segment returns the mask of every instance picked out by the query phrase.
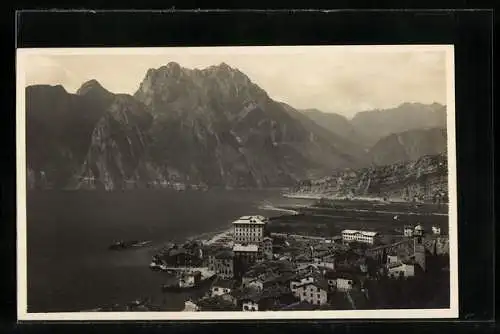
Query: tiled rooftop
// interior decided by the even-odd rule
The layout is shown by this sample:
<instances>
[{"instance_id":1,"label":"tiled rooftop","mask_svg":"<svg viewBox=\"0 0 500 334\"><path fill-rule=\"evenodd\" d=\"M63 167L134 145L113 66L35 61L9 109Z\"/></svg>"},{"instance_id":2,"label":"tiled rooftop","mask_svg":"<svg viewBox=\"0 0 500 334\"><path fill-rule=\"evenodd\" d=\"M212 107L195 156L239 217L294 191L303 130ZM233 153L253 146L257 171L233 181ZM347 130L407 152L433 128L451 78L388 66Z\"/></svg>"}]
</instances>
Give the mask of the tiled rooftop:
<instances>
[{"instance_id":1,"label":"tiled rooftop","mask_svg":"<svg viewBox=\"0 0 500 334\"><path fill-rule=\"evenodd\" d=\"M255 224L262 225L266 224L266 218L262 216L258 215L254 216L243 216L241 217L237 220L232 223L234 224Z\"/></svg>"},{"instance_id":2,"label":"tiled rooftop","mask_svg":"<svg viewBox=\"0 0 500 334\"><path fill-rule=\"evenodd\" d=\"M363 234L361 235L372 237L378 235L378 232L367 231L351 230L347 229L342 231L342 234Z\"/></svg>"},{"instance_id":3,"label":"tiled rooftop","mask_svg":"<svg viewBox=\"0 0 500 334\"><path fill-rule=\"evenodd\" d=\"M258 246L254 244L243 245L241 244L235 244L233 247L233 251L236 252L257 252L258 250Z\"/></svg>"}]
</instances>

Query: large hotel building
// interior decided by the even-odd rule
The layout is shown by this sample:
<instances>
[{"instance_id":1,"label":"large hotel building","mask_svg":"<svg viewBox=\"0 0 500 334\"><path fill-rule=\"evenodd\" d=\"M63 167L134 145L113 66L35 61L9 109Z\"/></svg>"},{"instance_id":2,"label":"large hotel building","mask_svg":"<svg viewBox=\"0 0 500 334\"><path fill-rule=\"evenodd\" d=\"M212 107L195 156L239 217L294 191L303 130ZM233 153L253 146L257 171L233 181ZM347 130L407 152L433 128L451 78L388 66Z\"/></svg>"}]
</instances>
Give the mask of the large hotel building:
<instances>
[{"instance_id":1,"label":"large hotel building","mask_svg":"<svg viewBox=\"0 0 500 334\"><path fill-rule=\"evenodd\" d=\"M363 243L372 244L376 243L377 239L380 235L376 232L367 231L351 230L343 230L342 233L342 239L344 243L348 243L354 241Z\"/></svg>"},{"instance_id":2,"label":"large hotel building","mask_svg":"<svg viewBox=\"0 0 500 334\"><path fill-rule=\"evenodd\" d=\"M268 219L262 216L244 216L233 222L234 232L234 242L243 244L247 243L254 244L261 244L264 238L265 229Z\"/></svg>"}]
</instances>

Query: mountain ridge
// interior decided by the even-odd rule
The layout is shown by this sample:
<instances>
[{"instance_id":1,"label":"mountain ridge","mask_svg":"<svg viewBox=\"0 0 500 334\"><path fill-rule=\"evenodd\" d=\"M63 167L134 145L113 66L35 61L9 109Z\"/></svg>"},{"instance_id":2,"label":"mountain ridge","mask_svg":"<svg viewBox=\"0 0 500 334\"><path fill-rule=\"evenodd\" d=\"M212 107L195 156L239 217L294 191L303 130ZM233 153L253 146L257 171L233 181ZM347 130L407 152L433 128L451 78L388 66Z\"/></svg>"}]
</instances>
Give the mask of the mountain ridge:
<instances>
[{"instance_id":1,"label":"mountain ridge","mask_svg":"<svg viewBox=\"0 0 500 334\"><path fill-rule=\"evenodd\" d=\"M61 87L45 87L45 94L33 94L33 88L27 87L27 101L33 101L27 110L28 118L35 123L44 123L43 127L29 126L29 144L51 147L51 153L38 159L37 163L29 165L29 174L39 179L42 172L46 181L56 188L100 188L111 190L176 182L229 187L271 187L288 185L311 174L323 175L333 168L353 167L360 164L360 155L350 155L356 146L334 135L325 140L325 134L318 134L319 128L303 119L299 112L292 108L286 109L255 84L244 74L226 64L222 64L204 69L186 69L172 62L157 69L149 69L134 95L111 93L95 80L86 81L73 95ZM53 132L60 124L64 130L65 136L47 143L44 136ZM53 97L46 109L54 110L44 120L40 110L47 96ZM73 129L83 123L84 131L75 136ZM73 151L72 143L78 143L79 149L76 157ZM33 154L30 150L30 161Z\"/></svg>"},{"instance_id":2,"label":"mountain ridge","mask_svg":"<svg viewBox=\"0 0 500 334\"><path fill-rule=\"evenodd\" d=\"M400 201L414 201L439 202L443 203L448 201L448 163L446 154L423 156L415 160L380 166L374 166L353 170L337 171L325 178L303 180L290 189L288 196L295 197L323 198L332 199L354 199L359 198L366 199Z\"/></svg>"}]
</instances>

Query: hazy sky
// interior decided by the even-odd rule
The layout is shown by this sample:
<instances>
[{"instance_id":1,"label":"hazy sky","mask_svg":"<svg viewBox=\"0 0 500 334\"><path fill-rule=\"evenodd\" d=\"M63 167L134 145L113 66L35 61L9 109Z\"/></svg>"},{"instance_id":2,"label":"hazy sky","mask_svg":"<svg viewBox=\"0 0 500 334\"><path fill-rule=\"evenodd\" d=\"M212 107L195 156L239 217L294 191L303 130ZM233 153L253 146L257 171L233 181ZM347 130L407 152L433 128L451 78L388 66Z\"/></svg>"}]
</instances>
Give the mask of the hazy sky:
<instances>
[{"instance_id":1,"label":"hazy sky","mask_svg":"<svg viewBox=\"0 0 500 334\"><path fill-rule=\"evenodd\" d=\"M357 47L306 48L302 47L276 48L255 48L167 48L162 50L154 49L147 53L143 49L125 53L115 50L104 55L102 50L87 54L51 54L47 52L29 53L23 62L26 84L61 84L70 92L74 92L87 80L96 79L107 89L116 93L134 94L149 68L157 68L172 61L178 62L181 66L191 68L203 68L223 62L244 72L255 83L268 92L271 97L300 109L316 108L326 112L336 112L350 117L359 111L378 108L390 108L404 102L439 103L446 104L446 52L441 49L407 49L397 48L389 49Z\"/></svg>"}]
</instances>

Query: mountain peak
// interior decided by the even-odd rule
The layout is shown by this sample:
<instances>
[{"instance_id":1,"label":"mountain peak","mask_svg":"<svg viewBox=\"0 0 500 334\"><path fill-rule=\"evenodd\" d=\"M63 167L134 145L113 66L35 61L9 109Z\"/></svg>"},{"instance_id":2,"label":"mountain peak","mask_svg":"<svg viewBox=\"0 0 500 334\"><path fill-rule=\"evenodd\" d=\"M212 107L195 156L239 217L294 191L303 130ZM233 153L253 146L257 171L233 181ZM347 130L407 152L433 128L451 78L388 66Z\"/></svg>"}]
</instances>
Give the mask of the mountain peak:
<instances>
[{"instance_id":1,"label":"mountain peak","mask_svg":"<svg viewBox=\"0 0 500 334\"><path fill-rule=\"evenodd\" d=\"M173 77L179 76L184 69L179 63L172 61L156 69L152 69L148 70L148 75L156 74L156 75L161 73L161 75L165 76L175 76Z\"/></svg>"},{"instance_id":2,"label":"mountain peak","mask_svg":"<svg viewBox=\"0 0 500 334\"><path fill-rule=\"evenodd\" d=\"M179 63L172 61L170 62L166 65L166 68L171 69L180 69L181 67Z\"/></svg>"},{"instance_id":3,"label":"mountain peak","mask_svg":"<svg viewBox=\"0 0 500 334\"><path fill-rule=\"evenodd\" d=\"M217 66L222 69L232 70L231 66L230 66L226 63L224 62L222 62Z\"/></svg>"},{"instance_id":4,"label":"mountain peak","mask_svg":"<svg viewBox=\"0 0 500 334\"><path fill-rule=\"evenodd\" d=\"M82 84L80 88L77 90L76 94L79 95L85 95L91 92L109 93L97 80L93 79L90 80Z\"/></svg>"}]
</instances>

